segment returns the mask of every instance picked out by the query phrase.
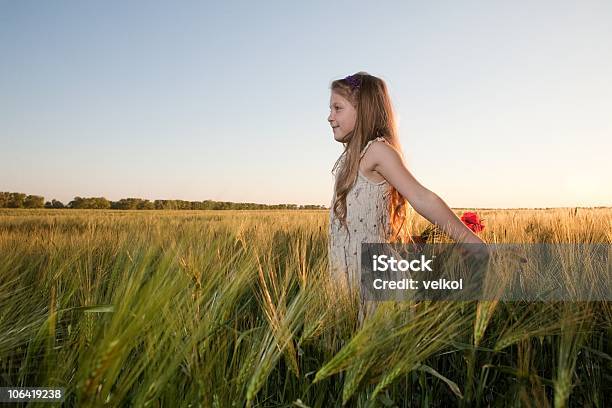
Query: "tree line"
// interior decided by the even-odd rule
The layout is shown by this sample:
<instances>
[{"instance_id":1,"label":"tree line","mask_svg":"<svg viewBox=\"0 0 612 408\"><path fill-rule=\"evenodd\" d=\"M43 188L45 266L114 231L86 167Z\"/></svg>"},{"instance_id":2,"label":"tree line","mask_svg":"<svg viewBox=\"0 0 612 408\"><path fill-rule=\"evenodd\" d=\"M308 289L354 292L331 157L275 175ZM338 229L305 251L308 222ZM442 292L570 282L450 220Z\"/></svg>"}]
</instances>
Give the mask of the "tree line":
<instances>
[{"instance_id":1,"label":"tree line","mask_svg":"<svg viewBox=\"0 0 612 408\"><path fill-rule=\"evenodd\" d=\"M278 204L271 205L254 203L240 203L208 200L202 201L168 200L157 200L151 201L147 199L135 198L123 198L117 201L111 201L103 197L76 197L65 206L61 201L54 199L45 202L44 197L36 195L28 195L24 193L8 192L0 192L0 208L38 208L59 209L63 208L74 209L109 209L132 210L245 210L274 209L290 210L307 209L326 209L324 205L312 205Z\"/></svg>"}]
</instances>

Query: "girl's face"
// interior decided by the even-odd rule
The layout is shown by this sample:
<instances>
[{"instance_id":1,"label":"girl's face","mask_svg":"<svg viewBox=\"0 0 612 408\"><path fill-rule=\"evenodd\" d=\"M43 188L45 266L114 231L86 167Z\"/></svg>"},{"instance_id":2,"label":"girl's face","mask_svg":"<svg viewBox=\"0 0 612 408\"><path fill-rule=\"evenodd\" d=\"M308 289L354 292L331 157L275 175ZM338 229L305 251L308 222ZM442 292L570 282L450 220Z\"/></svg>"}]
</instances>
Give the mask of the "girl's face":
<instances>
[{"instance_id":1,"label":"girl's face","mask_svg":"<svg viewBox=\"0 0 612 408\"><path fill-rule=\"evenodd\" d=\"M336 92L332 92L330 100L330 115L328 116L328 120L333 130L334 138L337 142L347 143L355 126L357 113L356 109L352 106L350 102Z\"/></svg>"}]
</instances>

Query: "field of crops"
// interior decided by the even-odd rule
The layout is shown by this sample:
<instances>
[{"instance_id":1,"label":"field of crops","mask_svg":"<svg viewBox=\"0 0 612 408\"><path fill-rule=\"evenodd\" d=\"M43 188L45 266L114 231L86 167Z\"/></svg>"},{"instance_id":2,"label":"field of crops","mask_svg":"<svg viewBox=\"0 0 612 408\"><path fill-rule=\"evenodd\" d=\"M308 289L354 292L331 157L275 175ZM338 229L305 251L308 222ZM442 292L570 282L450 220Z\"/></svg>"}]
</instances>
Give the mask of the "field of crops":
<instances>
[{"instance_id":1,"label":"field of crops","mask_svg":"<svg viewBox=\"0 0 612 408\"><path fill-rule=\"evenodd\" d=\"M53 386L66 388L68 406L330 407L335 406L535 406L610 406L612 391L611 333L612 309L610 302L573 303L481 302L383 302L363 327L358 327L356 299L340 296L327 281L327 211L198 211L0 210L0 386ZM612 209L557 209L549 210L479 210L486 226L481 236L490 243L612 243ZM417 234L428 222L415 215L410 228Z\"/></svg>"}]
</instances>

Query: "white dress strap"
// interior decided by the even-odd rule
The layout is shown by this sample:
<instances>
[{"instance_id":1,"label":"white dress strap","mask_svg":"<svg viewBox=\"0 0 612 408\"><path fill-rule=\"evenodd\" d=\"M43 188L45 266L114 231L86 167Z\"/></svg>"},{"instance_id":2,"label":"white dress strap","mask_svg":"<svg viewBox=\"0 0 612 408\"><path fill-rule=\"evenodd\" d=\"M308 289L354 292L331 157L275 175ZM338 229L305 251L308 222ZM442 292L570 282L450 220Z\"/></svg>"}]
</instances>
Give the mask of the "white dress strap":
<instances>
[{"instance_id":1,"label":"white dress strap","mask_svg":"<svg viewBox=\"0 0 612 408\"><path fill-rule=\"evenodd\" d=\"M377 137L377 138L370 140L365 146L362 151L360 155L360 157L361 159L364 155L366 151L371 144L372 142L377 141L386 142L386 139L383 137Z\"/></svg>"}]
</instances>

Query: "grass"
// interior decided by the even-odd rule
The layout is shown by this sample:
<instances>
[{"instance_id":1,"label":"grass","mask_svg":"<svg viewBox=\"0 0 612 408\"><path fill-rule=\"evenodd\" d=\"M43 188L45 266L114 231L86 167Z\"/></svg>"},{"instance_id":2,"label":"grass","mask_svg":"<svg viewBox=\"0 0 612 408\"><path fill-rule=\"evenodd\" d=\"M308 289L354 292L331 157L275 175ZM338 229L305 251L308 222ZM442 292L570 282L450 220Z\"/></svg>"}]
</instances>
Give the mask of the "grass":
<instances>
[{"instance_id":1,"label":"grass","mask_svg":"<svg viewBox=\"0 0 612 408\"><path fill-rule=\"evenodd\" d=\"M290 406L310 407L351 406L610 406L612 363L610 355L611 309L609 302L572 303L484 302L383 302L361 328L357 323L356 299L334 290L327 279L327 211L183 211L0 210L0 386L54 386L67 388L66 406L152 406L257 407ZM552 210L496 210L478 211L485 220L484 240L493 243L612 243L612 209L556 209ZM412 217L411 231L422 231L428 223L417 215Z\"/></svg>"}]
</instances>

